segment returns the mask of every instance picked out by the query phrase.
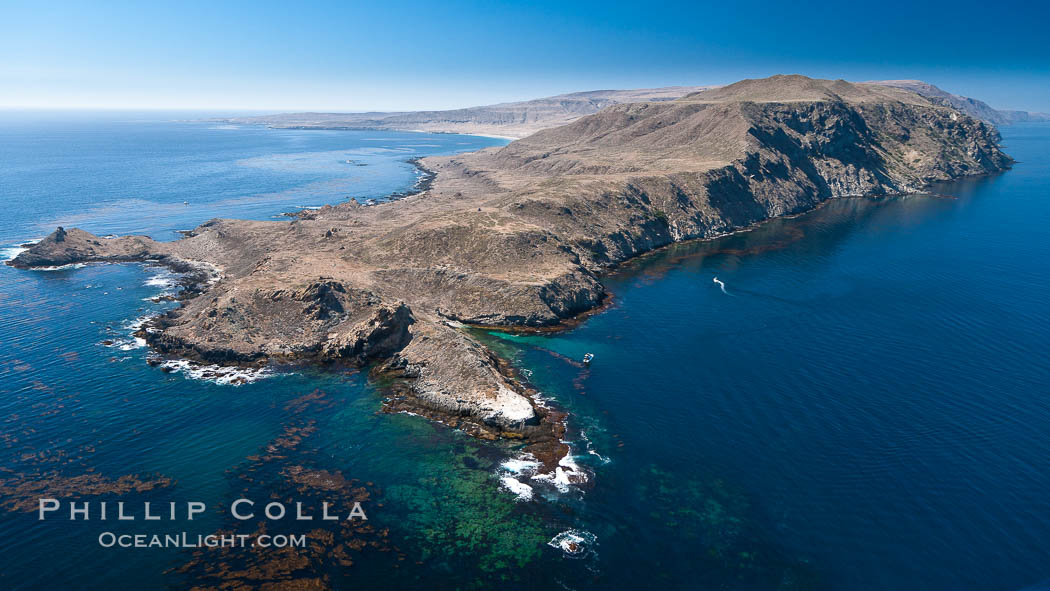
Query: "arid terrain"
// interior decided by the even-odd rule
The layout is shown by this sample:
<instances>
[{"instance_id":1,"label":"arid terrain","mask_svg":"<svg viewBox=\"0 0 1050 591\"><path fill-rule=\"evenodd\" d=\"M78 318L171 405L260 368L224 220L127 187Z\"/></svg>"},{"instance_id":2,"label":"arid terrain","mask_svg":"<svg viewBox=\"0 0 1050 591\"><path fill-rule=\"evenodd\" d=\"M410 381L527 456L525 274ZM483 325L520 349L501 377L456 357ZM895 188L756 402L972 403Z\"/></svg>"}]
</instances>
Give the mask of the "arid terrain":
<instances>
[{"instance_id":1,"label":"arid terrain","mask_svg":"<svg viewBox=\"0 0 1050 591\"><path fill-rule=\"evenodd\" d=\"M723 235L774 217L805 212L834 197L919 193L931 182L1001 171L1011 165L993 126L903 88L777 75L690 94L672 101L617 103L563 126L544 130L505 146L457 156L424 159L421 164L437 176L423 193L371 207L350 202L300 214L291 221L211 220L173 243L138 236L103 239L76 229L58 230L13 260L14 266L33 267L92 261L157 261L182 269L215 269L218 281L200 284L202 292L144 330L145 339L159 353L214 363L255 364L287 360L336 361L366 366L393 386L390 405L445 420L485 437L526 437L547 446L539 456L553 467L561 453L558 422L506 365L463 329L464 324L514 329L552 328L600 306L606 298L601 273L628 259L674 242Z\"/></svg>"},{"instance_id":2,"label":"arid terrain","mask_svg":"<svg viewBox=\"0 0 1050 591\"><path fill-rule=\"evenodd\" d=\"M585 91L525 101L440 111L337 113L289 113L224 119L233 124L264 125L273 128L331 129L364 129L476 134L519 139L541 130L565 125L609 106L626 103L671 101L696 92L716 89L717 85L702 86L678 86L650 89ZM950 93L928 83L917 80L884 80L861 83L899 88L919 94L935 104L953 108L961 112L994 125L1005 125L1017 122L1050 120L1050 114L1011 110L998 110L979 100Z\"/></svg>"},{"instance_id":3,"label":"arid terrain","mask_svg":"<svg viewBox=\"0 0 1050 591\"><path fill-rule=\"evenodd\" d=\"M918 80L883 80L869 82L873 84L894 87L912 91L925 97L934 103L953 108L974 117L996 125L1003 125L1031 121L1050 121L1050 114L1018 110L996 109L980 100L951 93L931 84Z\"/></svg>"},{"instance_id":4,"label":"arid terrain","mask_svg":"<svg viewBox=\"0 0 1050 591\"><path fill-rule=\"evenodd\" d=\"M542 129L563 125L612 105L631 102L653 102L674 100L691 93L711 88L711 86L677 86L651 89L611 90L599 90L571 93L532 100L439 111L340 113L292 113L228 119L231 124L262 124L275 128L374 129L493 135L510 138L521 138Z\"/></svg>"}]
</instances>

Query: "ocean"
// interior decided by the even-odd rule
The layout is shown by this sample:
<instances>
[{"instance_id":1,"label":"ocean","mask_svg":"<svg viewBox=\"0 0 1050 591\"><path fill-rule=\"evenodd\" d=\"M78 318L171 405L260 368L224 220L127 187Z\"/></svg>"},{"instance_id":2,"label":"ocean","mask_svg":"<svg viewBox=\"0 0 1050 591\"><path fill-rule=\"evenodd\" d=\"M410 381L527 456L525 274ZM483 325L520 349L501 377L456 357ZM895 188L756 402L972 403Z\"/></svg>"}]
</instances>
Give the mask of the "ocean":
<instances>
[{"instance_id":1,"label":"ocean","mask_svg":"<svg viewBox=\"0 0 1050 591\"><path fill-rule=\"evenodd\" d=\"M0 505L0 586L9 589L211 588L266 579L358 589L425 586L436 589L503 588L834 589L1024 589L1050 578L1047 442L1050 425L1050 317L1044 307L1050 299L1050 125L1028 124L1003 128L1005 149L1020 162L1005 174L935 187L936 196L835 200L816 211L714 241L680 244L637 259L606 279L614 305L568 332L541 336L477 333L517 366L552 404L568 411L573 460L592 475L584 485L559 487L536 481L512 443L485 443L412 415L380 413L383 391L360 371L306 367L241 375L248 383L179 366L153 367L132 333L139 320L175 304L157 296L178 291L177 276L145 265L90 265L39 272L0 267ZM9 259L22 244L64 224L103 234L145 233L163 241L214 217L284 219L283 213L353 198L376 199L411 188L419 176L408 158L499 146L503 140L448 134L270 129L202 121L195 114L4 114L0 116L0 243ZM257 502L304 500L316 515L325 499L358 499L368 522L268 522L268 533L306 533L315 551L103 547L100 534L254 532L261 520L232 521L228 506L239 497ZM201 500L209 508L192 521L37 520L40 496L158 506Z\"/></svg>"}]
</instances>

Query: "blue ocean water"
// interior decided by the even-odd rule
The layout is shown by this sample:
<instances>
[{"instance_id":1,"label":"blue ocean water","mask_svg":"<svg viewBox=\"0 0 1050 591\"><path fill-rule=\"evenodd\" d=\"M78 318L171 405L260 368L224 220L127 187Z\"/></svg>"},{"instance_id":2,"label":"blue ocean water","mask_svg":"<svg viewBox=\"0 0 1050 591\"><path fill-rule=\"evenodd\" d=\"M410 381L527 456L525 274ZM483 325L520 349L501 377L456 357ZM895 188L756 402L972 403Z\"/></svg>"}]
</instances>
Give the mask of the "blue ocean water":
<instances>
[{"instance_id":1,"label":"blue ocean water","mask_svg":"<svg viewBox=\"0 0 1050 591\"><path fill-rule=\"evenodd\" d=\"M681 245L635 261L607 284L615 295L615 306L567 335L517 339L527 346L519 359L547 389L566 392L565 405L612 464L601 469L583 517L600 539L603 564L611 580L641 585L653 574L639 566L657 557L671 582L703 579L702 565L691 569L688 557L703 551L703 543L684 547L680 529L653 527L665 519L646 496L643 480L654 466L667 473L678 488L720 477L743 490L758 511L760 528L791 556L808 561L822 582L832 589L1021 589L1050 577L1047 432L1050 428L1050 318L1045 307L1050 298L1050 125L1017 126L1004 128L1005 148L1020 163L1006 174L936 187L935 191L957 199L918 197L880 201L848 198L793 220L775 220L751 232L708 243ZM586 350L596 355L590 370L560 368L547 351L578 359Z\"/></svg>"},{"instance_id":2,"label":"blue ocean water","mask_svg":"<svg viewBox=\"0 0 1050 591\"><path fill-rule=\"evenodd\" d=\"M313 207L354 198L364 200L411 188L419 172L404 161L410 157L471 151L506 142L490 138L447 134L314 130L280 130L197 121L204 118L201 113L87 113L76 115L9 111L0 113L0 196L8 213L0 230L0 241L5 243L49 232L58 224L106 233L146 232L159 240L177 238L176 230L189 229L212 217L266 219L304 207Z\"/></svg>"},{"instance_id":3,"label":"blue ocean water","mask_svg":"<svg viewBox=\"0 0 1050 591\"><path fill-rule=\"evenodd\" d=\"M164 271L131 264L38 272L0 268L0 539L0 586L14 589L83 588L181 588L222 582L213 550L201 559L182 549L100 549L99 531L142 531L141 523L38 521L24 503L46 494L153 502L201 500L215 508L240 496L308 496L299 474L343 474L367 500L371 530L340 531L322 555L350 554L352 565L329 558L269 571L285 578L323 577L334 589L426 585L436 588L487 588L497 579L505 588L848 589L1023 589L1050 578L1047 433L1050 428L1050 362L1047 358L1050 245L1045 228L1050 210L1050 125L1004 127L1005 149L1020 162L1006 174L936 188L953 197L837 200L815 212L712 242L681 245L638 259L607 280L615 305L569 332L548 336L483 335L557 405L567 409L576 462L594 473L589 484L562 492L534 484L534 500L522 502L499 482L514 468L512 447L479 442L413 416L379 414L383 392L358 373L305 368L234 387L151 368L130 335L134 320L171 304L149 299L169 287ZM63 223L102 233L144 232L165 240L214 216L270 218L300 206L380 196L412 186L416 174L405 158L494 146L498 140L452 135L277 130L151 118L44 118L0 117L0 243L13 246ZM157 528L204 533L235 526L216 508L197 520ZM548 541L578 539L586 551L572 557ZM229 564L254 566L249 557L223 557ZM115 491L121 481L154 490ZM596 354L590 368L575 362L587 351Z\"/></svg>"}]
</instances>

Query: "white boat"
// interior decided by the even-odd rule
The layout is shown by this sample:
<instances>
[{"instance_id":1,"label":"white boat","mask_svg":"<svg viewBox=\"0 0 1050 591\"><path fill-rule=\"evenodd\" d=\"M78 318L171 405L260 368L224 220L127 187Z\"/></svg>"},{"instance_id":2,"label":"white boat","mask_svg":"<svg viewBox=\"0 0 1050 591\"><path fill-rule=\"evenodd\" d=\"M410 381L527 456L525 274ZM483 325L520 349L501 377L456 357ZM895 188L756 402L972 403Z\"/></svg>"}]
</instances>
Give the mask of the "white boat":
<instances>
[{"instance_id":1,"label":"white boat","mask_svg":"<svg viewBox=\"0 0 1050 591\"><path fill-rule=\"evenodd\" d=\"M586 364L590 364L594 357L595 356L591 353L586 353L583 357L583 363Z\"/></svg>"}]
</instances>

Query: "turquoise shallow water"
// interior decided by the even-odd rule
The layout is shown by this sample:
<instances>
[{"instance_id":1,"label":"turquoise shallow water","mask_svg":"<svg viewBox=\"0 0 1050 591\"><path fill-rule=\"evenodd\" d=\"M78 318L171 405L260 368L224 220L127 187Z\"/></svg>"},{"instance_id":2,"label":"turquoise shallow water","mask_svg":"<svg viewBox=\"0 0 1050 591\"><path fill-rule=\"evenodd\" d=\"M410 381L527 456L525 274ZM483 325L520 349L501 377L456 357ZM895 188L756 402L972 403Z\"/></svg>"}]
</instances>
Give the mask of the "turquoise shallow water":
<instances>
[{"instance_id":1,"label":"turquoise shallow water","mask_svg":"<svg viewBox=\"0 0 1050 591\"><path fill-rule=\"evenodd\" d=\"M99 522L38 521L17 504L43 490L83 489L87 474L104 488L130 474L140 483L171 479L168 485L119 497L131 501L203 500L214 508L238 498L364 496L373 530L337 531L324 556L287 577L325 576L338 589L426 583L437 588L479 588L496 579L508 588L635 588L654 584L681 589L1020 589L1050 577L1047 448L1050 370L1047 354L1050 248L1044 227L1050 211L1050 125L1004 128L1006 150L1021 162L1007 174L938 188L955 199L840 200L808 215L710 243L682 245L637 260L607 281L616 305L570 332L544 337L483 336L569 414L576 461L594 474L589 484L564 491L518 476L536 495L526 503L499 486L514 449L478 442L414 416L377 414L382 394L358 373L302 368L234 388L154 369L129 339L128 323L167 304L144 301L165 288L161 271L132 265L31 272L0 268L0 505L1 585L16 589L43 589L74 581L86 588L176 588L219 582L212 561L179 550L98 548ZM301 205L383 196L415 181L408 156L475 149L498 142L465 136L224 128L212 124L79 118L71 122L3 119L0 134L0 198L7 207L0 234L5 245L42 234L59 221L101 232L146 232L163 239L216 215L266 219ZM216 509L197 521L159 528L203 533L237 526ZM563 531L575 531L587 550L574 559L546 542ZM352 487L317 492L300 475L323 473L353 480ZM597 356L589 369L576 362L587 351ZM345 550L351 565L332 558ZM228 562L251 567L243 555Z\"/></svg>"}]
</instances>

